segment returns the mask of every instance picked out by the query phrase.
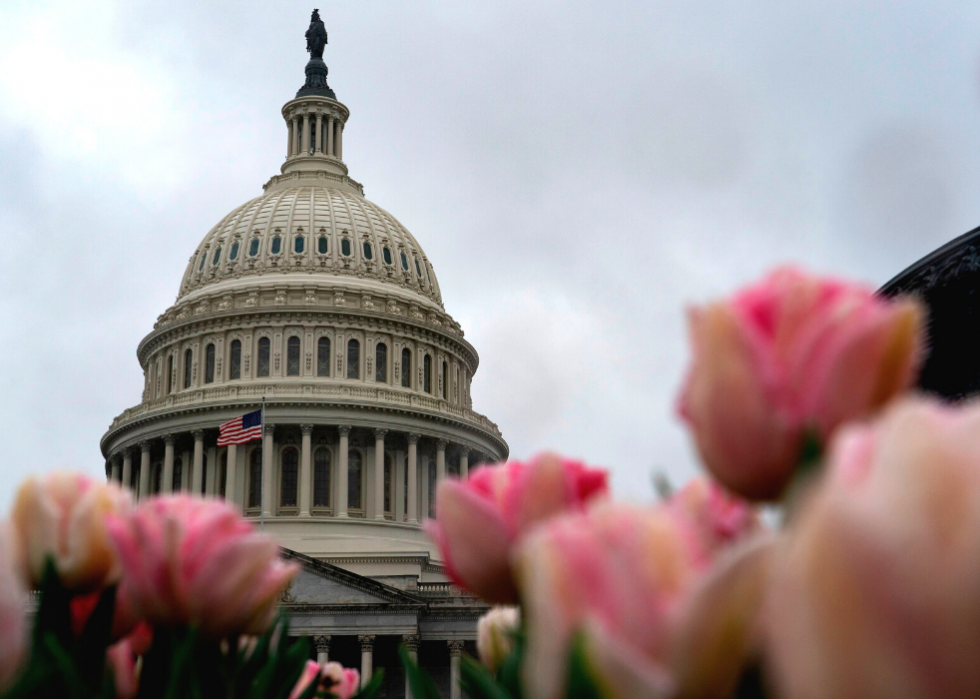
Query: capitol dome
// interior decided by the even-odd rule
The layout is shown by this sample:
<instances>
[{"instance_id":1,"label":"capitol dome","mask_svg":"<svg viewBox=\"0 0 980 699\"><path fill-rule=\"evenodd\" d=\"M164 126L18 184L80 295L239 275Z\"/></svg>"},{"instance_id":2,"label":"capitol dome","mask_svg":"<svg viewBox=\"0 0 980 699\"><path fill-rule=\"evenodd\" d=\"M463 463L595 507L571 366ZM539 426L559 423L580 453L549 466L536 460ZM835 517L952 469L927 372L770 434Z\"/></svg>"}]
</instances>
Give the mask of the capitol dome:
<instances>
[{"instance_id":1,"label":"capitol dome","mask_svg":"<svg viewBox=\"0 0 980 699\"><path fill-rule=\"evenodd\" d=\"M141 401L115 418L101 441L109 476L131 488L138 497L181 490L226 498L277 536L284 547L317 560L342 564L354 572L372 569L378 556L415 570L420 581L446 581L437 554L419 523L434 512L434 489L440 478L464 476L475 463L505 459L509 451L496 424L473 409L469 388L480 360L457 322L446 312L434 269L415 237L390 213L365 198L362 185L349 177L344 155L344 132L350 113L326 84L326 66L315 56L307 66L307 83L282 109L287 135L287 156L280 170L264 186L264 192L224 216L192 251L174 304L163 312L136 351L145 379ZM218 425L264 406L264 438L245 445L218 446Z\"/></svg>"}]
</instances>

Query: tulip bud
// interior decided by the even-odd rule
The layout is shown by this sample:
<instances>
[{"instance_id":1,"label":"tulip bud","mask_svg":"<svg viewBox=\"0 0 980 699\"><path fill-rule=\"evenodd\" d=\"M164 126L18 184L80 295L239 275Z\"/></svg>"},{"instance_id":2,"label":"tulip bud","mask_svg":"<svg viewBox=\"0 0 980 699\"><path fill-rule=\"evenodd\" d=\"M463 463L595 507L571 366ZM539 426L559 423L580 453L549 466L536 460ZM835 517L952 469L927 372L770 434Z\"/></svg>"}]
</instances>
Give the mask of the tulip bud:
<instances>
[{"instance_id":1,"label":"tulip bud","mask_svg":"<svg viewBox=\"0 0 980 699\"><path fill-rule=\"evenodd\" d=\"M91 592L118 581L121 571L116 551L106 528L105 520L108 515L123 513L130 505L129 495L115 485L98 482L78 473L53 473L43 477L29 477L21 485L16 496L11 516L12 533L17 540L26 577L30 584L37 588L41 585L47 561L52 560L64 588L74 592Z\"/></svg>"},{"instance_id":2,"label":"tulip bud","mask_svg":"<svg viewBox=\"0 0 980 699\"><path fill-rule=\"evenodd\" d=\"M526 463L512 462L475 469L467 481L448 479L439 484L436 496L436 520L427 522L427 531L440 548L447 572L453 581L492 603L514 603L517 595L511 568L511 550L515 542L536 524L565 511L582 511L588 502L606 495L608 489L606 472L551 454L543 454Z\"/></svg>"},{"instance_id":3,"label":"tulip bud","mask_svg":"<svg viewBox=\"0 0 980 699\"><path fill-rule=\"evenodd\" d=\"M360 675L357 669L344 668L339 662L327 662L323 667L321 675L328 690L337 699L349 699L358 693L360 686Z\"/></svg>"},{"instance_id":4,"label":"tulip bud","mask_svg":"<svg viewBox=\"0 0 980 699\"><path fill-rule=\"evenodd\" d=\"M924 308L912 299L889 300L876 296L870 288L835 280L810 276L793 268L782 268L727 300L691 310L688 324L694 356L680 400L680 413L691 429L702 459L718 480L735 492L752 499L771 499L781 495L798 464L807 434L813 434L823 445L839 424L871 414L914 383L924 351Z\"/></svg>"},{"instance_id":5,"label":"tulip bud","mask_svg":"<svg viewBox=\"0 0 980 699\"><path fill-rule=\"evenodd\" d=\"M492 609L479 619L477 630L477 650L480 661L494 673L510 655L514 651L516 638L520 624L520 611L518 607L499 606Z\"/></svg>"}]
</instances>

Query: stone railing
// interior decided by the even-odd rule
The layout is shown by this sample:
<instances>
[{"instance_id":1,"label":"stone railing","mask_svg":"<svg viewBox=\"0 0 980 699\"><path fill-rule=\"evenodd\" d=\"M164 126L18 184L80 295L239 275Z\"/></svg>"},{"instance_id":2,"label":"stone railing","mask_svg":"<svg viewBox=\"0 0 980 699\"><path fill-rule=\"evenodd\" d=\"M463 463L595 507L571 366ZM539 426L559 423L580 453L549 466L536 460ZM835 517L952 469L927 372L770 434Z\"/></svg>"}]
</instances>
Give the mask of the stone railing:
<instances>
[{"instance_id":1,"label":"stone railing","mask_svg":"<svg viewBox=\"0 0 980 699\"><path fill-rule=\"evenodd\" d=\"M480 413L431 397L387 387L351 386L336 384L296 383L226 385L201 389L189 389L127 409L113 420L110 430L128 421L154 413L182 407L195 406L241 400L259 400L264 397L268 400L285 399L330 399L353 402L370 402L382 406L395 405L447 416L472 425L502 439L501 432L496 424Z\"/></svg>"},{"instance_id":2,"label":"stone railing","mask_svg":"<svg viewBox=\"0 0 980 699\"><path fill-rule=\"evenodd\" d=\"M456 585L448 582L432 582L424 583L420 582L418 585L418 593L422 596L444 597L453 596L460 596L468 593Z\"/></svg>"}]
</instances>

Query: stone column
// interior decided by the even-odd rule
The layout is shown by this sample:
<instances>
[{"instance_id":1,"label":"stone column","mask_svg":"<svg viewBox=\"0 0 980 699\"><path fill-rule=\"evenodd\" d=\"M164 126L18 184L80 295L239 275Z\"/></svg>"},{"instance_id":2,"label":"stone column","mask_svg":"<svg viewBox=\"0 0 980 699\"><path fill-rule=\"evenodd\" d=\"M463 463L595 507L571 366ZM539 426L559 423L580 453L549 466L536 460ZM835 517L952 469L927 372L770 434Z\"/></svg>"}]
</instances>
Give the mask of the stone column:
<instances>
[{"instance_id":1,"label":"stone column","mask_svg":"<svg viewBox=\"0 0 980 699\"><path fill-rule=\"evenodd\" d=\"M225 500L229 502L233 502L237 503L236 487L237 483L237 444L229 444L227 448L225 491Z\"/></svg>"},{"instance_id":2,"label":"stone column","mask_svg":"<svg viewBox=\"0 0 980 699\"><path fill-rule=\"evenodd\" d=\"M310 116L308 113L303 115L303 122L302 142L302 154L307 155L310 149Z\"/></svg>"},{"instance_id":3,"label":"stone column","mask_svg":"<svg viewBox=\"0 0 980 699\"><path fill-rule=\"evenodd\" d=\"M126 448L123 452L122 484L126 489L131 489L132 473L132 451L130 448Z\"/></svg>"},{"instance_id":4,"label":"stone column","mask_svg":"<svg viewBox=\"0 0 980 699\"><path fill-rule=\"evenodd\" d=\"M192 435L194 439L193 464L191 475L191 492L195 495L200 495L202 490L203 480L203 442L204 434L203 430L193 430Z\"/></svg>"},{"instance_id":5,"label":"stone column","mask_svg":"<svg viewBox=\"0 0 980 699\"><path fill-rule=\"evenodd\" d=\"M288 138L287 147L287 159L293 155L293 145L294 135L293 131L294 127L292 118L287 121Z\"/></svg>"},{"instance_id":6,"label":"stone column","mask_svg":"<svg viewBox=\"0 0 980 699\"><path fill-rule=\"evenodd\" d=\"M294 136L293 143L293 154L298 155L301 150L300 117L293 117L293 132Z\"/></svg>"},{"instance_id":7,"label":"stone column","mask_svg":"<svg viewBox=\"0 0 980 699\"><path fill-rule=\"evenodd\" d=\"M330 635L318 635L313 637L313 639L317 652L317 661L321 666L329 661L329 652L331 637Z\"/></svg>"},{"instance_id":8,"label":"stone column","mask_svg":"<svg viewBox=\"0 0 980 699\"><path fill-rule=\"evenodd\" d=\"M329 116L327 126L327 155L334 156L334 129L335 121L333 116Z\"/></svg>"},{"instance_id":9,"label":"stone column","mask_svg":"<svg viewBox=\"0 0 980 699\"><path fill-rule=\"evenodd\" d=\"M263 450L262 469L262 481L261 504L262 515L266 517L272 517L273 474L274 444L274 424L266 424L264 427Z\"/></svg>"},{"instance_id":10,"label":"stone column","mask_svg":"<svg viewBox=\"0 0 980 699\"><path fill-rule=\"evenodd\" d=\"M462 655L464 646L464 642L460 640L449 640L447 643L449 647L450 657L450 699L461 699L460 670L460 659Z\"/></svg>"},{"instance_id":11,"label":"stone column","mask_svg":"<svg viewBox=\"0 0 980 699\"><path fill-rule=\"evenodd\" d=\"M420 641L420 635L403 635L403 644L408 655L414 663L418 664L418 652ZM406 688L405 695L406 699L412 699L411 687L406 673Z\"/></svg>"},{"instance_id":12,"label":"stone column","mask_svg":"<svg viewBox=\"0 0 980 699\"><path fill-rule=\"evenodd\" d=\"M411 433L407 434L408 450L407 496L408 500L407 521L410 523L418 523L419 519L418 514L418 496L417 489L418 481L417 458L417 444L420 438L419 433Z\"/></svg>"},{"instance_id":13,"label":"stone column","mask_svg":"<svg viewBox=\"0 0 980 699\"><path fill-rule=\"evenodd\" d=\"M338 159L342 159L342 136L344 125L340 120L337 120L336 125L336 134L335 143L336 155Z\"/></svg>"},{"instance_id":14,"label":"stone column","mask_svg":"<svg viewBox=\"0 0 980 699\"><path fill-rule=\"evenodd\" d=\"M317 112L316 118L315 151L318 154L322 153L322 114Z\"/></svg>"},{"instance_id":15,"label":"stone column","mask_svg":"<svg viewBox=\"0 0 980 699\"><path fill-rule=\"evenodd\" d=\"M468 480L468 467L469 451L464 447L460 455L459 468L459 474L460 480Z\"/></svg>"},{"instance_id":16,"label":"stone column","mask_svg":"<svg viewBox=\"0 0 980 699\"><path fill-rule=\"evenodd\" d=\"M375 639L375 635L359 635L358 640L361 646L361 688L364 688L370 681L373 671L373 644Z\"/></svg>"},{"instance_id":17,"label":"stone column","mask_svg":"<svg viewBox=\"0 0 980 699\"><path fill-rule=\"evenodd\" d=\"M114 457L112 461L111 480L119 484L123 483L122 482L122 460L118 457Z\"/></svg>"},{"instance_id":18,"label":"stone column","mask_svg":"<svg viewBox=\"0 0 980 699\"><path fill-rule=\"evenodd\" d=\"M210 447L207 452L208 456L207 460L208 466L205 476L205 481L204 488L206 496L211 497L215 495L217 490L216 485L216 481L218 477L219 463L219 457L217 447Z\"/></svg>"},{"instance_id":19,"label":"stone column","mask_svg":"<svg viewBox=\"0 0 980 699\"><path fill-rule=\"evenodd\" d=\"M348 506L348 468L349 434L351 430L351 426L347 425L342 425L337 428L339 433L337 487L337 500L336 517L345 518L348 516L347 510Z\"/></svg>"},{"instance_id":20,"label":"stone column","mask_svg":"<svg viewBox=\"0 0 980 699\"><path fill-rule=\"evenodd\" d=\"M436 486L446 478L446 460L445 456L446 448L448 445L448 440L442 439L437 440L436 467ZM435 493L430 493L430 498L435 498Z\"/></svg>"},{"instance_id":21,"label":"stone column","mask_svg":"<svg viewBox=\"0 0 980 699\"><path fill-rule=\"evenodd\" d=\"M314 426L311 424L303 424L301 427L302 434L301 457L299 480L299 515L303 517L310 517L311 492L312 488L311 467L311 437ZM318 122L320 118L318 115Z\"/></svg>"},{"instance_id":22,"label":"stone column","mask_svg":"<svg viewBox=\"0 0 980 699\"><path fill-rule=\"evenodd\" d=\"M163 438L165 449L161 489L162 493L168 494L173 492L174 456L174 444L175 438L173 434L166 434Z\"/></svg>"},{"instance_id":23,"label":"stone column","mask_svg":"<svg viewBox=\"0 0 980 699\"><path fill-rule=\"evenodd\" d=\"M375 505L375 519L380 520L385 520L384 503L385 488L384 483L384 461L385 437L388 431L384 429L377 429L374 431L375 439L375 462L374 467L375 473L374 477L375 491L374 495Z\"/></svg>"},{"instance_id":24,"label":"stone column","mask_svg":"<svg viewBox=\"0 0 980 699\"><path fill-rule=\"evenodd\" d=\"M141 452L140 471L138 499L142 500L150 495L150 443L147 441L140 442Z\"/></svg>"}]
</instances>

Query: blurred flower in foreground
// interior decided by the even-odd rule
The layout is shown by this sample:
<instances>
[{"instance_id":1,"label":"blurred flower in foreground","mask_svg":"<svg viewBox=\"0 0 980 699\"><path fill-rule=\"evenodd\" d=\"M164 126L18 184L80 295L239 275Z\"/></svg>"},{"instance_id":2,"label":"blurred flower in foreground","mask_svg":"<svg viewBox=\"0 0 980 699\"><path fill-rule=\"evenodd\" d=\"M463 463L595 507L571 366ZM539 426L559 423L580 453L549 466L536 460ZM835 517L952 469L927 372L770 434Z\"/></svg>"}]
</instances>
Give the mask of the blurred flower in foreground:
<instances>
[{"instance_id":1,"label":"blurred flower in foreground","mask_svg":"<svg viewBox=\"0 0 980 699\"><path fill-rule=\"evenodd\" d=\"M847 427L833 440L827 477L799 511L775 563L774 580L767 615L769 654L779 695L795 699L954 699L980 696L980 473L980 405L946 406L918 397L895 404L874 424Z\"/></svg>"},{"instance_id":2,"label":"blurred flower in foreground","mask_svg":"<svg viewBox=\"0 0 980 699\"><path fill-rule=\"evenodd\" d=\"M313 660L308 660L298 681L289 695L288 699L296 699L302 695L313 683L319 679L321 672L321 668L319 663Z\"/></svg>"},{"instance_id":3,"label":"blurred flower in foreground","mask_svg":"<svg viewBox=\"0 0 980 699\"><path fill-rule=\"evenodd\" d=\"M339 662L327 662L322 669L321 677L328 691L338 699L349 699L359 692L360 685L360 675L357 669L344 668Z\"/></svg>"},{"instance_id":4,"label":"blurred flower in foreground","mask_svg":"<svg viewBox=\"0 0 980 699\"><path fill-rule=\"evenodd\" d=\"M722 488L717 482L708 477L696 477L690 481L665 504L674 516L687 523L693 555L703 562L709 562L718 551L740 539L760 530L761 526L756 509L743 499Z\"/></svg>"},{"instance_id":5,"label":"blurred flower in foreground","mask_svg":"<svg viewBox=\"0 0 980 699\"><path fill-rule=\"evenodd\" d=\"M271 537L255 532L252 525L241 518L232 507L220 501L199 499L186 496L150 498L125 516L109 518L108 523L111 534L119 550L126 578L124 590L137 613L152 624L166 626L198 624L206 637L218 638L233 634L261 634L273 620L277 597L298 571L297 565L280 560L277 545Z\"/></svg>"},{"instance_id":6,"label":"blurred flower in foreground","mask_svg":"<svg viewBox=\"0 0 980 699\"><path fill-rule=\"evenodd\" d=\"M655 508L602 504L585 513L556 517L530 534L517 551L517 567L527 634L523 681L528 699L559 699L567 689L569 651L575 635L580 633L587 671L603 697L672 697L681 687L671 665L677 648L677 619L691 617L708 628L717 615L701 615L685 609L685 598L698 593L703 580L715 561L715 552L702 549L701 537L688 514L678 514L683 508L671 503ZM727 584L716 593L703 595L726 621L733 615L723 599ZM742 541L755 526L733 533L731 542ZM714 632L707 628L691 634L714 638ZM745 622L738 627L740 634L751 625ZM696 668L696 662L685 657L683 661ZM739 663L740 656L733 652L732 662Z\"/></svg>"},{"instance_id":7,"label":"blurred flower in foreground","mask_svg":"<svg viewBox=\"0 0 980 699\"><path fill-rule=\"evenodd\" d=\"M694 358L680 399L680 413L690 426L704 463L723 484L745 497L764 500L780 496L798 463L807 429L824 441L840 423L859 418L878 409L913 383L924 352L924 309L912 299L887 300L876 296L871 289L852 283L809 275L794 268L780 268L756 284L742 289L730 299L691 309L688 324Z\"/></svg>"},{"instance_id":8,"label":"blurred flower in foreground","mask_svg":"<svg viewBox=\"0 0 980 699\"><path fill-rule=\"evenodd\" d=\"M477 629L477 650L479 658L484 665L494 672L498 669L514 650L520 623L520 608L511 606L499 606L492 609L479 619Z\"/></svg>"},{"instance_id":9,"label":"blurred flower in foreground","mask_svg":"<svg viewBox=\"0 0 980 699\"><path fill-rule=\"evenodd\" d=\"M0 528L0 690L6 688L14 678L21 666L22 661L26 659L27 627L25 616L26 592L14 567L14 553L15 543L10 535L9 526L3 524Z\"/></svg>"},{"instance_id":10,"label":"blurred flower in foreground","mask_svg":"<svg viewBox=\"0 0 980 699\"><path fill-rule=\"evenodd\" d=\"M608 494L608 476L605 471L591 468L580 462L545 453L525 463L515 461L477 468L466 481L447 479L439 484L436 496L437 519L427 522L427 531L440 548L448 575L457 583L492 603L512 603L516 601L516 591L510 565L511 549L516 540L536 524L559 513L584 509L586 502Z\"/></svg>"},{"instance_id":11,"label":"blurred flower in foreground","mask_svg":"<svg viewBox=\"0 0 980 699\"><path fill-rule=\"evenodd\" d=\"M124 513L130 506L130 496L115 485L98 482L82 474L58 472L43 477L31 476L24 481L17 492L11 516L12 527L27 579L35 588L41 585L47 560L52 559L63 586L74 592L90 592L117 581L121 572L115 547L108 533L105 520L107 515Z\"/></svg>"}]
</instances>

